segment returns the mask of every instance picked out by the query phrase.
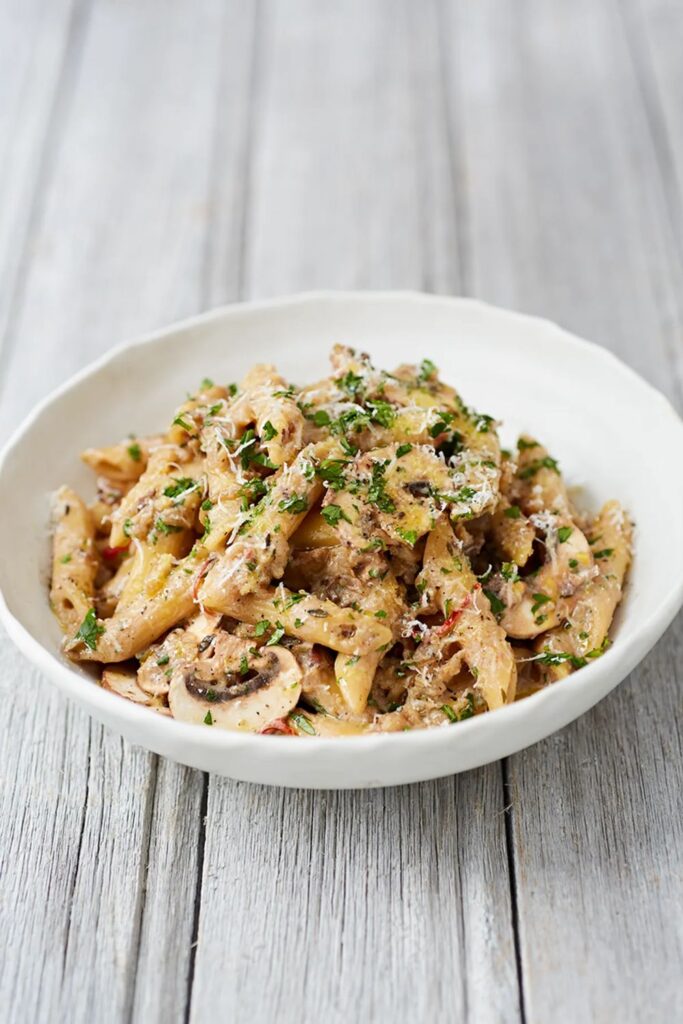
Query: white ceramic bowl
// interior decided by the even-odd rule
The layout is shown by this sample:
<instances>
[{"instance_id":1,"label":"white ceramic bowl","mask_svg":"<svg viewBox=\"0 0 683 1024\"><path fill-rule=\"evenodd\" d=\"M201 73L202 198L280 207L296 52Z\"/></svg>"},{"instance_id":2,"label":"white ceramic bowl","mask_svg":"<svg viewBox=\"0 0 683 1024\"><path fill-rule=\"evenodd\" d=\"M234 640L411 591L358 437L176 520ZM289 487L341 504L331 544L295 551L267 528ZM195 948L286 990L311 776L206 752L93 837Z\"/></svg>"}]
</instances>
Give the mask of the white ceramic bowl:
<instances>
[{"instance_id":1,"label":"white ceramic bowl","mask_svg":"<svg viewBox=\"0 0 683 1024\"><path fill-rule=\"evenodd\" d=\"M575 338L550 323L464 300L405 293L330 293L223 308L116 349L47 397L13 436L0 459L0 534L7 540L0 566L1 614L7 630L23 653L72 699L129 740L188 765L243 780L294 787L349 788L391 785L433 778L473 768L522 749L569 723L611 691L651 649L683 602L683 475L680 471L683 424L665 398L604 349ZM183 395L205 375L220 380L238 379L255 361L275 362L287 378L303 384L327 372L327 350L337 341L365 349L382 368L430 357L476 408L503 420L503 440L524 429L541 438L560 462L570 484L582 487L581 501L592 507L613 496L622 500L636 521L635 559L626 595L612 632L614 643L604 656L572 676L519 703L451 726L405 733L343 738L295 738L232 733L181 723L132 704L100 688L86 671L74 666L60 654L60 633L47 601L49 494L64 481L90 494L93 481L77 456L84 447L108 442L130 433L156 432Z\"/></svg>"}]
</instances>

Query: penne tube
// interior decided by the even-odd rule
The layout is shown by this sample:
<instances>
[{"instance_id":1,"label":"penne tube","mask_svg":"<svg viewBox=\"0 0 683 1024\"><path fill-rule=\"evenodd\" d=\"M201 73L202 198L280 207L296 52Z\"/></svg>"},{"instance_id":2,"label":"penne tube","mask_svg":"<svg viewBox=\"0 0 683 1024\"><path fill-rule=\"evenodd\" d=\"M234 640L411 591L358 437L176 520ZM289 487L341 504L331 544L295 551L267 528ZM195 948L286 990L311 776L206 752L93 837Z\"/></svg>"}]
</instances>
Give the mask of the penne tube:
<instances>
[{"instance_id":1,"label":"penne tube","mask_svg":"<svg viewBox=\"0 0 683 1024\"><path fill-rule=\"evenodd\" d=\"M621 598L625 576L631 561L632 526L619 502L610 501L602 509L593 522L590 533L598 575L590 579L577 591L568 605L566 623L561 627L553 630L538 640L536 650L548 664L548 677L553 680L566 676L570 671L602 653L608 638L608 632L617 606Z\"/></svg>"},{"instance_id":2,"label":"penne tube","mask_svg":"<svg viewBox=\"0 0 683 1024\"><path fill-rule=\"evenodd\" d=\"M392 639L390 630L369 616L351 609L341 608L333 602L307 594L295 593L280 585L276 588L258 591L231 601L211 604L205 601L207 607L255 625L264 621L284 630L285 634L313 644L317 643L350 656L377 653L386 648Z\"/></svg>"},{"instance_id":3,"label":"penne tube","mask_svg":"<svg viewBox=\"0 0 683 1024\"><path fill-rule=\"evenodd\" d=\"M436 601L444 619L443 625L435 628L439 640L456 642L461 648L466 662L475 680L474 688L480 692L490 710L514 700L516 681L516 667L512 651L505 638L505 633L492 614L489 602L476 578L447 521L442 519L429 536L426 544L422 580Z\"/></svg>"},{"instance_id":4,"label":"penne tube","mask_svg":"<svg viewBox=\"0 0 683 1024\"><path fill-rule=\"evenodd\" d=\"M94 587L98 566L94 543L94 524L88 508L78 495L68 487L61 487L55 496L53 504L54 531L50 599L52 608L65 632L72 633L77 630L93 603Z\"/></svg>"}]
</instances>

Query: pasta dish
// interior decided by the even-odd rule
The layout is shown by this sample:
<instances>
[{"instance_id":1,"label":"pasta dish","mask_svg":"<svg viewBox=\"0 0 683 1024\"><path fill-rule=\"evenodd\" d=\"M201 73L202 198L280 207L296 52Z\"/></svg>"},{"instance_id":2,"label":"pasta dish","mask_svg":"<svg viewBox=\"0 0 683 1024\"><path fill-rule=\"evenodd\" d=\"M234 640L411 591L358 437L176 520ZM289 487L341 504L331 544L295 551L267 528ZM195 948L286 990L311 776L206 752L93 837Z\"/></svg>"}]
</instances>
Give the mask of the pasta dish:
<instances>
[{"instance_id":1,"label":"pasta dish","mask_svg":"<svg viewBox=\"0 0 683 1024\"><path fill-rule=\"evenodd\" d=\"M51 603L65 635L64 650L70 659L101 665L101 686L137 703L185 722L225 729L275 734L328 736L446 726L511 702L580 669L604 652L631 558L631 522L617 501L608 501L594 518L575 508L556 461L537 439L523 434L513 452L501 448L495 419L469 408L428 359L387 372L376 370L366 355L336 345L329 378L300 388L287 383L271 365L256 365L238 386L205 381L182 403L165 432L83 452L82 458L97 476L96 498L88 504L67 486L55 494Z\"/></svg>"}]
</instances>

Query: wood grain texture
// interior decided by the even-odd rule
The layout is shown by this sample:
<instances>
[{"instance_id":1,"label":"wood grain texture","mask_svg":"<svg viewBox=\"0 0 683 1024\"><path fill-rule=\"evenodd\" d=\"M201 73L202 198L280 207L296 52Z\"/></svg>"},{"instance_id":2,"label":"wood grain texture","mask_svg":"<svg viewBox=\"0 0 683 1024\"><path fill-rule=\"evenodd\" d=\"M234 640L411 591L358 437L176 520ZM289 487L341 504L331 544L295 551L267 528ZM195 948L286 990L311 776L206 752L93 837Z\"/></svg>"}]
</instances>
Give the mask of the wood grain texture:
<instances>
[{"instance_id":1,"label":"wood grain texture","mask_svg":"<svg viewBox=\"0 0 683 1024\"><path fill-rule=\"evenodd\" d=\"M493 766L465 777L390 792L352 793L278 792L218 779L210 779L198 937L190 1020L202 1022L218 1018L290 1021L399 1019L408 1004L417 1019L518 1020L518 998L500 770ZM325 6L308 1L267 5L262 14L254 80L256 125L252 135L250 205L247 215L245 297L318 285L420 287L427 281L451 289L458 273L457 226L451 207L450 153L442 130L444 112L441 67L426 58L437 49L438 23L433 4L420 13L413 4L374 3L361 18L356 0ZM426 138L431 149L428 161L420 156Z\"/></svg>"},{"instance_id":2,"label":"wood grain texture","mask_svg":"<svg viewBox=\"0 0 683 1024\"><path fill-rule=\"evenodd\" d=\"M550 316L619 353L680 405L681 271L656 151L649 143L647 118L619 10L611 5L526 3L523 20L503 1L474 5L452 4L443 36L453 42L450 87L454 102L460 102L468 186L470 277L471 290L482 298ZM532 1021L609 1020L632 1021L672 1019L683 1004L679 967L683 910L680 881L683 830L679 726L682 693L683 617L626 683L589 714L558 735L510 759L508 769L526 1019Z\"/></svg>"},{"instance_id":3,"label":"wood grain texture","mask_svg":"<svg viewBox=\"0 0 683 1024\"><path fill-rule=\"evenodd\" d=\"M78 83L48 173L44 176L25 287L16 300L0 417L3 432L47 390L123 336L193 312L204 306L212 164L223 61L239 66L250 18L227 18L223 3L205 3L194 12L183 2L134 5L99 2L91 13L78 66L69 71ZM10 852L3 860L2 932L17 935L0 962L0 1003L3 1019L120 1021L135 1013L143 1020L183 1018L191 960L203 783L200 775L168 763L157 775L157 758L122 743L70 707L32 673L5 641L5 698L2 707L4 821L13 822ZM235 174L224 153L226 176Z\"/></svg>"},{"instance_id":4,"label":"wood grain texture","mask_svg":"<svg viewBox=\"0 0 683 1024\"><path fill-rule=\"evenodd\" d=\"M14 303L23 286L24 275L31 255L32 231L39 216L42 187L73 95L73 72L78 63L87 5L76 0L5 0L0 20L0 192L3 201L0 207L0 371L3 365L2 351Z\"/></svg>"},{"instance_id":5,"label":"wood grain texture","mask_svg":"<svg viewBox=\"0 0 683 1024\"><path fill-rule=\"evenodd\" d=\"M365 5L354 0L322 5L314 0L280 0L264 7L254 138L245 274L245 295L257 297L316 287L428 288L453 291L458 281L458 227L451 190L450 154L444 134L444 97L437 54L438 28L435 5L383 0Z\"/></svg>"},{"instance_id":6,"label":"wood grain texture","mask_svg":"<svg viewBox=\"0 0 683 1024\"><path fill-rule=\"evenodd\" d=\"M0 326L0 435L50 388L116 341L218 302L314 287L410 287L470 294L552 318L612 348L683 407L681 192L683 129L679 108L683 15L673 0L537 0L371 1L264 0L250 5L225 1L9 0L0 13ZM9 1021L278 1021L613 1021L673 1020L681 1016L682 828L681 707L682 617L618 691L565 731L499 765L434 783L367 793L283 792L203 776L130 747L69 706L3 640L0 645L0 932L11 937L0 958L0 1017Z\"/></svg>"},{"instance_id":7,"label":"wood grain texture","mask_svg":"<svg viewBox=\"0 0 683 1024\"><path fill-rule=\"evenodd\" d=\"M212 778L209 797L201 913L191 1020L331 1021L430 1020L512 1021L518 1019L514 956L509 916L509 892L499 772L493 769L417 786L369 792L283 792Z\"/></svg>"}]
</instances>

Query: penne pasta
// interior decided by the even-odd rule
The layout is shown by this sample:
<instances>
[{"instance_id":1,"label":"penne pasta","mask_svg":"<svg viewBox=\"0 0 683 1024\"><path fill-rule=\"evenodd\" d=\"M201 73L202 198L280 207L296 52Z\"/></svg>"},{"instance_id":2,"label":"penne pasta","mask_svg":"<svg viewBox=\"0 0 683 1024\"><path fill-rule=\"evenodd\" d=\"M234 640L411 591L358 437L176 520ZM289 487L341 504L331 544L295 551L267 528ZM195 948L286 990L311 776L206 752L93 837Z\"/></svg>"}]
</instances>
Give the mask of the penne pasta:
<instances>
[{"instance_id":1,"label":"penne pasta","mask_svg":"<svg viewBox=\"0 0 683 1024\"><path fill-rule=\"evenodd\" d=\"M98 565L94 548L94 524L90 512L78 495L67 487L61 487L55 496L53 505L54 531L50 599L52 608L66 634L75 633L93 605L94 587Z\"/></svg>"},{"instance_id":2,"label":"penne pasta","mask_svg":"<svg viewBox=\"0 0 683 1024\"><path fill-rule=\"evenodd\" d=\"M374 368L367 356L340 345L332 348L330 376L306 387L291 386L272 365L256 365L237 385L204 381L177 409L165 433L86 450L81 457L96 475L97 493L89 506L66 486L56 494L50 597L70 659L101 664L101 686L120 697L191 724L274 735L335 737L449 725L507 704L580 668L605 650L631 558L631 525L619 504L610 501L592 522L574 507L557 462L537 439L523 434L514 453L501 450L496 421L468 407L428 359L387 372Z\"/></svg>"}]
</instances>

